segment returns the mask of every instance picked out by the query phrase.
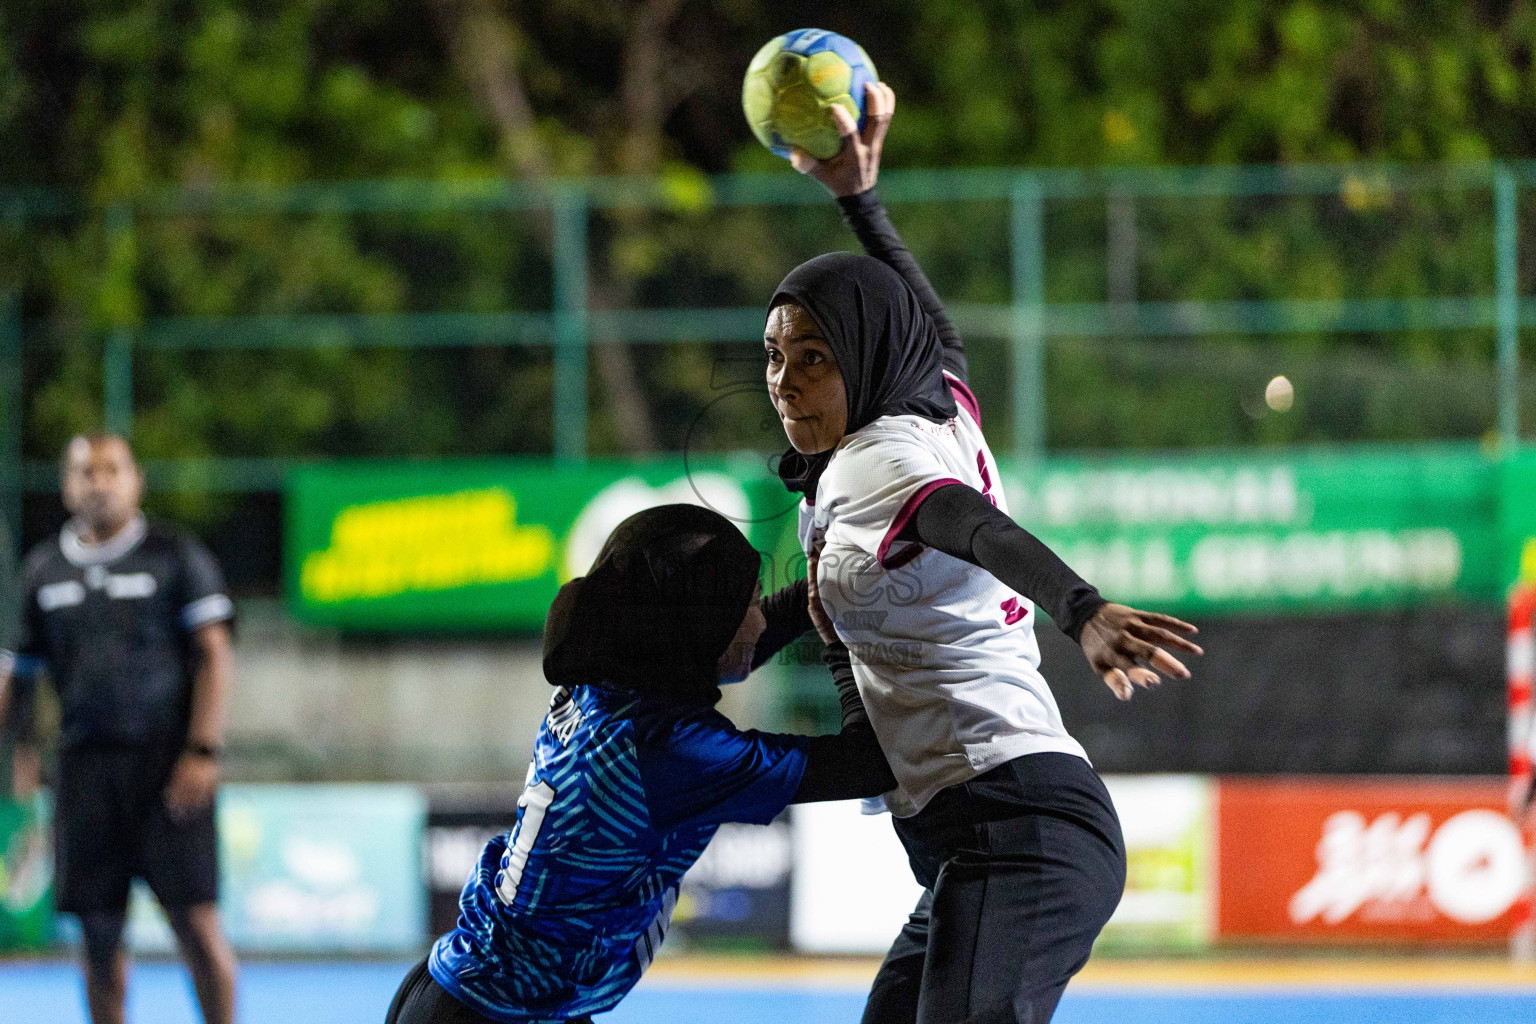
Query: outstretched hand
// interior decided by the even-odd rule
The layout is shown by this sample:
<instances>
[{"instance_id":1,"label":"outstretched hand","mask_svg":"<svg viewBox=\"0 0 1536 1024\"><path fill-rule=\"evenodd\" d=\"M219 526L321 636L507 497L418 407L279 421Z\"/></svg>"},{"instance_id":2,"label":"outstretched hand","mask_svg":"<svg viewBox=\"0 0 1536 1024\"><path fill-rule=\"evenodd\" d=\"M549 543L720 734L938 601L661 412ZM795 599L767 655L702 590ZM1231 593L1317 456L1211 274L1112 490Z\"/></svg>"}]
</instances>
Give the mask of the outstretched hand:
<instances>
[{"instance_id":1,"label":"outstretched hand","mask_svg":"<svg viewBox=\"0 0 1536 1024\"><path fill-rule=\"evenodd\" d=\"M839 104L830 106L830 112L837 125L843 140L839 153L828 159L819 160L797 146L792 149L791 163L798 172L812 176L839 198L855 195L873 188L877 180L883 143L895 109L894 91L883 83L866 83L865 113L866 123L863 132L859 132L855 117Z\"/></svg>"},{"instance_id":2,"label":"outstretched hand","mask_svg":"<svg viewBox=\"0 0 1536 1024\"><path fill-rule=\"evenodd\" d=\"M1161 682L1160 672L1175 678L1188 679L1190 670L1164 648L1170 648L1196 655L1204 654L1201 648L1181 634L1193 635L1199 631L1195 626L1167 615L1141 611L1119 604L1110 603L1103 606L1083 628L1080 639L1083 650L1091 666L1120 700L1131 700L1136 685L1149 688Z\"/></svg>"}]
</instances>

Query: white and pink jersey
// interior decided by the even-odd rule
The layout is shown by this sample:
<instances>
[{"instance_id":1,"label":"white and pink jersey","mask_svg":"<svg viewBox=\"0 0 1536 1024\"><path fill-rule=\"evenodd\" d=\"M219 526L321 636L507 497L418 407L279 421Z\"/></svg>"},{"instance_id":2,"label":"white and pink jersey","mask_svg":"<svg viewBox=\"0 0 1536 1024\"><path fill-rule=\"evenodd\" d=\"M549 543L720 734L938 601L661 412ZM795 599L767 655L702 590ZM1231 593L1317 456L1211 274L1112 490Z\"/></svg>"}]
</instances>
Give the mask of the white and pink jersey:
<instances>
[{"instance_id":1,"label":"white and pink jersey","mask_svg":"<svg viewBox=\"0 0 1536 1024\"><path fill-rule=\"evenodd\" d=\"M900 818L916 814L935 794L1019 756L1048 751L1087 755L1066 731L1050 688L1040 673L1033 603L1009 590L986 570L922 545L895 539L929 493L952 482L971 486L1007 512L996 463L981 432L976 401L965 384L949 376L959 409L958 416L940 424L912 415L884 416L843 438L820 479L814 503L801 503L799 533L805 551L821 550L818 584L824 605L851 652L859 692L900 787L885 796L887 806Z\"/></svg>"}]
</instances>

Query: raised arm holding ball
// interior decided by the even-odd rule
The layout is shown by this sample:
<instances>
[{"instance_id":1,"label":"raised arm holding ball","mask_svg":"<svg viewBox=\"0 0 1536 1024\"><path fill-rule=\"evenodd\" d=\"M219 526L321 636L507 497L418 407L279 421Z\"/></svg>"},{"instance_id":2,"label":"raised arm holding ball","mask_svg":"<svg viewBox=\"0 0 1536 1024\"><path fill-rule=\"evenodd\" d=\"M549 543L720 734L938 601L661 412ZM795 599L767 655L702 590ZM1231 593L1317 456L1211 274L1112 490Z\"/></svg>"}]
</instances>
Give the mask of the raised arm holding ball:
<instances>
[{"instance_id":1,"label":"raised arm holding ball","mask_svg":"<svg viewBox=\"0 0 1536 1024\"><path fill-rule=\"evenodd\" d=\"M896 105L894 90L884 83L869 83L865 99L865 125L862 131L844 107L832 104L827 110L845 140L835 157L820 161L798 146L791 148L790 160L795 169L820 181L834 196L869 253L898 272L934 323L943 351L944 371L964 386L968 376L962 341L928 280L892 226L874 191L884 142ZM1123 605L1098 601L1092 615L1076 631L1058 619L1067 632L1078 634L1089 663L1120 700L1130 700L1135 686L1150 687L1161 681L1156 669L1173 677L1189 678L1188 670L1159 644L1199 655L1200 648L1178 634L1198 632L1194 626L1161 613L1141 612ZM804 309L787 302L772 309L769 320L795 320L814 329L815 321ZM1054 554L1041 545L1040 552L1054 560Z\"/></svg>"},{"instance_id":2,"label":"raised arm holding ball","mask_svg":"<svg viewBox=\"0 0 1536 1024\"><path fill-rule=\"evenodd\" d=\"M839 151L822 159L792 144L788 159L831 191L869 256L833 253L805 262L784 279L770 303L764 338L768 390L791 445L778 469L787 488L802 493L799 536L817 575L815 590L835 633L852 651L858 690L899 784L885 799L925 894L882 965L864 1014L864 1022L1048 1021L1069 979L1080 969L1124 890L1125 852L1115 809L1080 745L1068 734L1039 665L1032 603L1046 608L1059 628L1080 642L1090 664L1119 699L1189 671L1169 650L1199 654L1187 622L1107 602L1048 548L1009 518L996 462L982 434L960 336L873 191L896 99L890 86L870 81L857 119L841 101L824 106L843 139Z\"/></svg>"}]
</instances>

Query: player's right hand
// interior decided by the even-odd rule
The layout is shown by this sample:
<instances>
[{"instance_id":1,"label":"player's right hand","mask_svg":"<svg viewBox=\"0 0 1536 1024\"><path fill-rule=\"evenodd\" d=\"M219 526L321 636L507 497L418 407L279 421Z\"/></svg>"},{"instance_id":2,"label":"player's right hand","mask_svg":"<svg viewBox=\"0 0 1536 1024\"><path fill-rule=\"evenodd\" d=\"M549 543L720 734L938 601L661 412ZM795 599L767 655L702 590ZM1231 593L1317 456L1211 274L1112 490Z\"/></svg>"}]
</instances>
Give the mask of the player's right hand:
<instances>
[{"instance_id":1,"label":"player's right hand","mask_svg":"<svg viewBox=\"0 0 1536 1024\"><path fill-rule=\"evenodd\" d=\"M177 761L164 794L165 804L174 819L183 820L211 804L215 798L220 775L218 763L213 758L190 752L184 752Z\"/></svg>"},{"instance_id":2,"label":"player's right hand","mask_svg":"<svg viewBox=\"0 0 1536 1024\"><path fill-rule=\"evenodd\" d=\"M865 126L863 133L859 132L856 119L844 107L834 104L829 109L843 139L842 147L836 155L826 160L818 160L799 147L792 148L791 162L795 169L818 180L835 196L840 198L859 194L874 187L877 179L884 140L894 113L895 99L893 90L883 83L866 83Z\"/></svg>"},{"instance_id":3,"label":"player's right hand","mask_svg":"<svg viewBox=\"0 0 1536 1024\"><path fill-rule=\"evenodd\" d=\"M1080 639L1083 650L1091 666L1120 700L1131 700L1136 685L1149 688L1161 682L1158 672L1180 679L1190 678L1190 670L1163 647L1169 647L1199 656L1203 649L1182 635L1199 632L1193 625L1160 613L1144 612L1122 605L1110 603L1103 606L1083 628Z\"/></svg>"},{"instance_id":4,"label":"player's right hand","mask_svg":"<svg viewBox=\"0 0 1536 1024\"><path fill-rule=\"evenodd\" d=\"M37 747L30 743L18 743L12 748L11 765L11 787L13 798L19 802L30 801L40 788L41 782L41 761Z\"/></svg>"}]
</instances>

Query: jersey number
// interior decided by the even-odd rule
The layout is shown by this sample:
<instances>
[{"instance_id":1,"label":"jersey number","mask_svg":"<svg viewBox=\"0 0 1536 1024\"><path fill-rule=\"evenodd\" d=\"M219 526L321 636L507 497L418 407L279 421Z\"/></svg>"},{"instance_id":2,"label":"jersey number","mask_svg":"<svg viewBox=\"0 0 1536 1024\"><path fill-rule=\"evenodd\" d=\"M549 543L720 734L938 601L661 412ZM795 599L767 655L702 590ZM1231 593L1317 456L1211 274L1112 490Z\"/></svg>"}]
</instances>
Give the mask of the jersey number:
<instances>
[{"instance_id":1,"label":"jersey number","mask_svg":"<svg viewBox=\"0 0 1536 1024\"><path fill-rule=\"evenodd\" d=\"M532 849L537 840L548 810L556 795L555 790L546 782L541 781L527 786L517 802L522 813L509 841L507 851L503 856L496 881L496 892L503 903L509 906L513 904Z\"/></svg>"}]
</instances>

